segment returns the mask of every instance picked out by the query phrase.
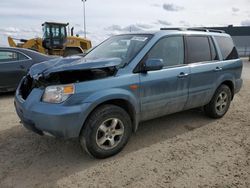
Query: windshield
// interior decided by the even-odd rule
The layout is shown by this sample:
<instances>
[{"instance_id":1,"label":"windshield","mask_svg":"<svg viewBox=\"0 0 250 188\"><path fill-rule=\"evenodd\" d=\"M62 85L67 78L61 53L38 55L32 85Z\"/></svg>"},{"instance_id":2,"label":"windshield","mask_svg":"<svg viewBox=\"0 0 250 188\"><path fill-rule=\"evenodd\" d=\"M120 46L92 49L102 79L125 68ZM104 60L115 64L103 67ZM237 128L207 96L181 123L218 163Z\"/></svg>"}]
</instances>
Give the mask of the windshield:
<instances>
[{"instance_id":1,"label":"windshield","mask_svg":"<svg viewBox=\"0 0 250 188\"><path fill-rule=\"evenodd\" d=\"M138 35L133 34L129 34L127 35L122 35L114 36L108 39L95 48L86 55L85 58L89 59L108 58L119 58L122 60L122 64L125 64L130 62L135 56L145 45L149 40L152 36L147 34L146 35L142 34L136 34Z\"/></svg>"}]
</instances>

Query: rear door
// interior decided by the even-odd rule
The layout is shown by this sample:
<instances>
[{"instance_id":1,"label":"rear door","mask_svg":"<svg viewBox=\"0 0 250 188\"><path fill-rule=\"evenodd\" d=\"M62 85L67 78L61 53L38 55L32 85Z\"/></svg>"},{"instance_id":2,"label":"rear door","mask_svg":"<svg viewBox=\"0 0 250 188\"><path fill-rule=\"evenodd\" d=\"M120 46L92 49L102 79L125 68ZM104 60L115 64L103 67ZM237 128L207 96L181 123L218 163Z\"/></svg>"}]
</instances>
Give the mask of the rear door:
<instances>
[{"instance_id":1,"label":"rear door","mask_svg":"<svg viewBox=\"0 0 250 188\"><path fill-rule=\"evenodd\" d=\"M188 101L185 109L188 109L197 107L202 106L208 103L211 98L213 94L216 83L218 76L217 72L221 71L222 64L219 60L218 54L217 54L213 40L210 36L195 36L191 35L186 37L187 57L187 63L189 64L191 72L190 78L189 93Z\"/></svg>"},{"instance_id":2,"label":"rear door","mask_svg":"<svg viewBox=\"0 0 250 188\"><path fill-rule=\"evenodd\" d=\"M153 118L183 110L185 104L186 104L188 95L189 69L188 65L184 64L184 43L183 36L170 36L172 37L167 37L160 40L156 44L149 52L144 59L142 63L149 59L159 59L163 60L164 66L162 70L154 71L149 71L146 73L140 73L140 91L141 113L142 120L152 119Z\"/></svg>"},{"instance_id":3,"label":"rear door","mask_svg":"<svg viewBox=\"0 0 250 188\"><path fill-rule=\"evenodd\" d=\"M0 50L0 89L5 90L11 89L15 89L17 86L22 77L26 74L29 68L32 64L32 60L27 56L19 52L12 50Z\"/></svg>"}]
</instances>

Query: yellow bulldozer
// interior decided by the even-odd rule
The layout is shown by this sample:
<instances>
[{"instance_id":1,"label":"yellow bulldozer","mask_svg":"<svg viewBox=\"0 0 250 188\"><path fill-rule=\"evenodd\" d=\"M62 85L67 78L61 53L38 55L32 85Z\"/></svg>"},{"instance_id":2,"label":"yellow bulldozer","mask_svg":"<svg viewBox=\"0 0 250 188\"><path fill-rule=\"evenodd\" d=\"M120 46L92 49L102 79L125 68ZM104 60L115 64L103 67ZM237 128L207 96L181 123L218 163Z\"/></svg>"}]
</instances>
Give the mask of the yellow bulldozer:
<instances>
[{"instance_id":1,"label":"yellow bulldozer","mask_svg":"<svg viewBox=\"0 0 250 188\"><path fill-rule=\"evenodd\" d=\"M43 37L41 38L35 38L27 40L25 39L16 39L8 36L8 40L10 47L17 47L30 49L44 54L53 55L66 56L83 53L92 47L91 41L84 38L82 38L78 36L74 36L73 31L74 28L69 29L69 23L65 23L46 22L42 24L43 30ZM19 43L16 43L15 40L19 40ZM67 31L68 28L68 33Z\"/></svg>"}]
</instances>

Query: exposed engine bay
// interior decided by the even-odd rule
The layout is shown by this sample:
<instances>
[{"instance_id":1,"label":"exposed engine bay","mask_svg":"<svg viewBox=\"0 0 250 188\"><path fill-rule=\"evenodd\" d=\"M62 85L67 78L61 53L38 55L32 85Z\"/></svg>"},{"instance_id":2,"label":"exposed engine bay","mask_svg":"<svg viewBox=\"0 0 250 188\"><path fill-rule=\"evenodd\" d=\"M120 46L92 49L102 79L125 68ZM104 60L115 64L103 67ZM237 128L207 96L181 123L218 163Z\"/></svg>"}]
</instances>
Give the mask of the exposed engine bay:
<instances>
[{"instance_id":1,"label":"exposed engine bay","mask_svg":"<svg viewBox=\"0 0 250 188\"><path fill-rule=\"evenodd\" d=\"M87 62L79 63L79 60L73 62L72 59L62 59L62 60L46 62L39 65L33 66L29 72L29 73L24 79L21 84L19 92L23 99L26 99L34 87L35 88L44 88L48 86L55 85L59 85L75 83L100 79L110 77L115 75L118 69L117 66L121 63L115 59L105 59L93 62ZM72 60L66 63L67 60Z\"/></svg>"},{"instance_id":2,"label":"exposed engine bay","mask_svg":"<svg viewBox=\"0 0 250 188\"><path fill-rule=\"evenodd\" d=\"M106 68L101 68L85 70L64 71L60 72L52 73L50 76L46 77L41 77L37 80L36 80L40 85L45 86L59 84L63 84L76 83L86 81L95 80L104 78L112 76L115 74L117 69L114 67L108 67Z\"/></svg>"}]
</instances>

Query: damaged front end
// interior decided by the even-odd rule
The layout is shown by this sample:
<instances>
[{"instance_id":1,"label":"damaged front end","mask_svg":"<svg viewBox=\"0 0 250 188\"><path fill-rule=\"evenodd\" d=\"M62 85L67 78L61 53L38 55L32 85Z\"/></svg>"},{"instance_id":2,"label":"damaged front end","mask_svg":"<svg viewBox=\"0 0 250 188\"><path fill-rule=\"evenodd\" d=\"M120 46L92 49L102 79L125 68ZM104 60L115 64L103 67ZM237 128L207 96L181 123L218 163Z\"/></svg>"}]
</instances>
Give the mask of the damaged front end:
<instances>
[{"instance_id":1,"label":"damaged front end","mask_svg":"<svg viewBox=\"0 0 250 188\"><path fill-rule=\"evenodd\" d=\"M28 97L31 91L35 88L40 88L44 89L49 86L70 84L100 79L110 77L115 75L122 60L118 58L113 58L90 60L86 59L77 57L71 57L69 58L60 58L49 61L32 66L27 76L23 79L19 89L19 93L24 100Z\"/></svg>"}]
</instances>

